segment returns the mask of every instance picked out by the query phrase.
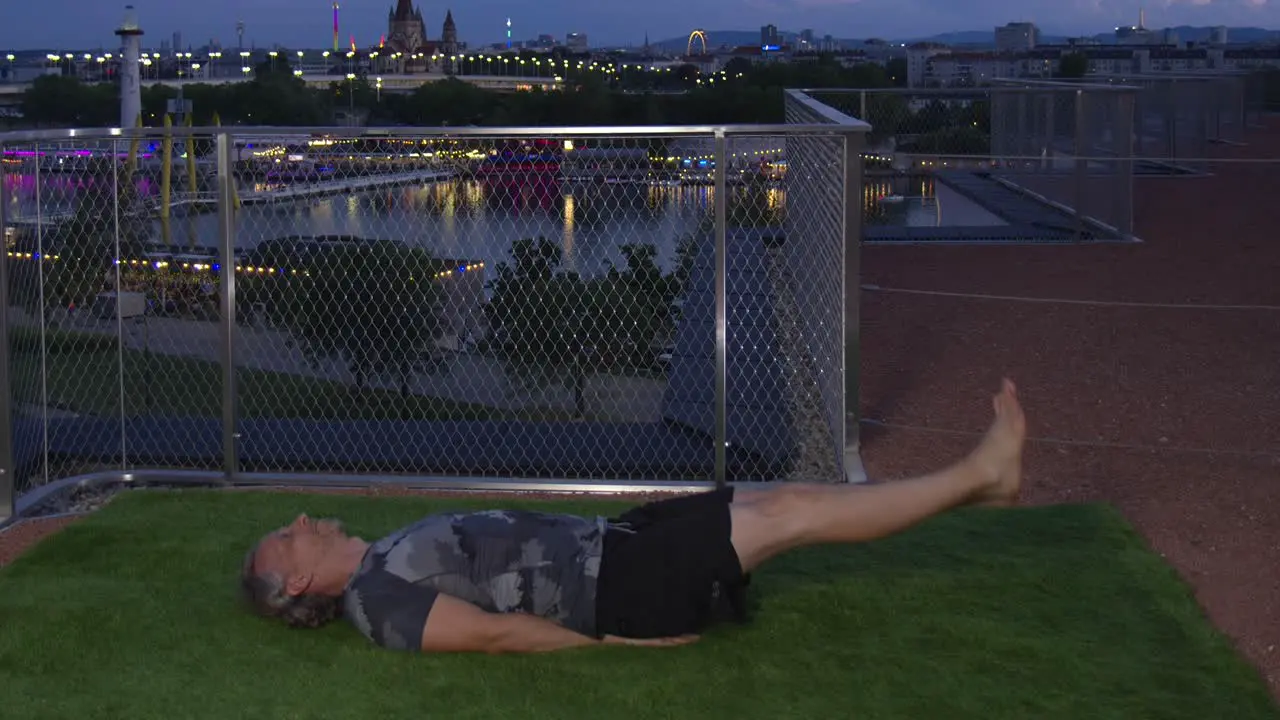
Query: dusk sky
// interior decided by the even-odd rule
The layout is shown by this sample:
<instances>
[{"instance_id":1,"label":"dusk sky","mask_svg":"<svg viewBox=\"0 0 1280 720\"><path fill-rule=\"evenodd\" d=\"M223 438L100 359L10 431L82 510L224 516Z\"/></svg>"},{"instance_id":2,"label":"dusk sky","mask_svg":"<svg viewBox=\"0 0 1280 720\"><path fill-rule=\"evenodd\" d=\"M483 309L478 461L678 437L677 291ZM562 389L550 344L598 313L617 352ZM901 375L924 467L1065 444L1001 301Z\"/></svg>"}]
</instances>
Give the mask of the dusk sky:
<instances>
[{"instance_id":1,"label":"dusk sky","mask_svg":"<svg viewBox=\"0 0 1280 720\"><path fill-rule=\"evenodd\" d=\"M506 16L512 18L514 39L529 39L546 32L559 38L571 31L586 32L592 44L642 43L646 29L653 40L683 35L696 27L712 30L753 30L769 22L788 32L811 27L816 33L848 38L918 36L954 30L984 30L1011 20L1035 21L1044 32L1074 34L1101 32L1120 24L1135 24L1140 3L1134 0L649 0L645 2L562 0L532 2L512 0L436 0L420 3L431 37L437 37L446 9L452 8L462 40L474 46L500 41ZM134 0L149 48L181 31L184 45L200 46L216 37L228 48L236 45L235 21L246 22L245 45L319 48L331 44L331 0ZM110 32L122 18L124 3L111 0L0 0L0 50L41 48L64 49L115 47L116 39ZM1280 27L1280 0L1147 0L1147 27L1159 28L1181 24ZM342 41L345 46L353 34L360 46L373 45L386 30L386 15L395 0L347 0L342 3Z\"/></svg>"}]
</instances>

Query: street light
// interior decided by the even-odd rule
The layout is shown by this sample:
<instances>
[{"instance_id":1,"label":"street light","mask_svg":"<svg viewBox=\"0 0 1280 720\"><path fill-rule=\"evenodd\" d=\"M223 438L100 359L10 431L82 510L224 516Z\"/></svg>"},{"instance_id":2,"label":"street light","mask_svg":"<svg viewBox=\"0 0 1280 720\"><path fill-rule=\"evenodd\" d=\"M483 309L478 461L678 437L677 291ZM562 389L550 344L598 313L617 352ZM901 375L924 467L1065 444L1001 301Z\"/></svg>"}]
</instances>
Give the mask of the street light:
<instances>
[{"instance_id":1,"label":"street light","mask_svg":"<svg viewBox=\"0 0 1280 720\"><path fill-rule=\"evenodd\" d=\"M349 99L350 115L348 118L348 123L354 123L354 87L353 82L356 77L355 73L348 73L346 76L349 82Z\"/></svg>"}]
</instances>

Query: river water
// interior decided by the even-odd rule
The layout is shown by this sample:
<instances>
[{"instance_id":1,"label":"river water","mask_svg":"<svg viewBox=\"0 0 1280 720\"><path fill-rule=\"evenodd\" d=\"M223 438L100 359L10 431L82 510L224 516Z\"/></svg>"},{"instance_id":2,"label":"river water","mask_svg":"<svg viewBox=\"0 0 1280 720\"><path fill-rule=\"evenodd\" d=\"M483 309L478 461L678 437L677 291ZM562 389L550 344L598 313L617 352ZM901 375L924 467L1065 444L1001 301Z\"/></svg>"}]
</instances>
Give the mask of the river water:
<instances>
[{"instance_id":1,"label":"river water","mask_svg":"<svg viewBox=\"0 0 1280 720\"><path fill-rule=\"evenodd\" d=\"M627 244L650 244L657 248L658 261L665 270L672 266L680 239L695 229L712 210L713 187L609 184L553 184L512 190L489 187L477 181L455 179L417 185L326 196L315 199L245 206L236 213L236 250L246 252L266 240L286 236L343 235L395 240L427 249L439 258L483 263L490 268L510 259L509 250L514 240L542 236L557 242L563 250L563 266L591 277L624 260L619 248ZM218 214L175 212L168 226L168 238L160 221L153 222L151 241L186 248L216 249L218 245ZM76 175L47 175L39 179L39 206L45 219L72 209L87 180ZM9 218L34 219L37 207L36 182L31 175L9 175ZM140 191L154 194L151 181L141 180Z\"/></svg>"}]
</instances>

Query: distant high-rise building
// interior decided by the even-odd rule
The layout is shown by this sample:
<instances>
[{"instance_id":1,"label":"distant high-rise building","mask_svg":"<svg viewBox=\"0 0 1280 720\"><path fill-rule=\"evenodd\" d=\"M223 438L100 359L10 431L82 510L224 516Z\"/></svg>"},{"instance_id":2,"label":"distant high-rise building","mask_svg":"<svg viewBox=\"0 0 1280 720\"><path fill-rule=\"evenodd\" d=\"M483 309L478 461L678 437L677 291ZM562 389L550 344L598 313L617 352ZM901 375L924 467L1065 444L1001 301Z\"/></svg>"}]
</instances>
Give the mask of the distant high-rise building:
<instances>
[{"instance_id":1,"label":"distant high-rise building","mask_svg":"<svg viewBox=\"0 0 1280 720\"><path fill-rule=\"evenodd\" d=\"M1001 27L996 27L994 35L996 49L1001 52L1020 52L1034 49L1038 43L1039 31L1036 25L1029 22L1011 22Z\"/></svg>"},{"instance_id":2,"label":"distant high-rise building","mask_svg":"<svg viewBox=\"0 0 1280 720\"><path fill-rule=\"evenodd\" d=\"M801 49L810 50L816 49L815 46L815 37L813 29L803 29L799 35L799 44L801 45Z\"/></svg>"},{"instance_id":3,"label":"distant high-rise building","mask_svg":"<svg viewBox=\"0 0 1280 720\"><path fill-rule=\"evenodd\" d=\"M1216 26L1211 31L1209 44L1220 46L1228 44L1228 29L1224 26Z\"/></svg>"},{"instance_id":4,"label":"distant high-rise building","mask_svg":"<svg viewBox=\"0 0 1280 720\"><path fill-rule=\"evenodd\" d=\"M566 35L565 45L569 51L576 53L584 53L588 51L589 47L587 35L585 33L571 32Z\"/></svg>"},{"instance_id":5,"label":"distant high-rise building","mask_svg":"<svg viewBox=\"0 0 1280 720\"><path fill-rule=\"evenodd\" d=\"M180 31L175 31L172 36L173 50L175 53L182 52L183 47L182 42L182 35Z\"/></svg>"},{"instance_id":6,"label":"distant high-rise building","mask_svg":"<svg viewBox=\"0 0 1280 720\"><path fill-rule=\"evenodd\" d=\"M777 26L770 24L761 27L760 36L760 43L761 47L776 47L781 45L781 41L779 35Z\"/></svg>"},{"instance_id":7,"label":"distant high-rise building","mask_svg":"<svg viewBox=\"0 0 1280 720\"><path fill-rule=\"evenodd\" d=\"M1139 8L1138 24L1134 26L1124 26L1116 28L1115 37L1117 42L1123 44L1149 44L1163 40L1163 34L1155 35L1148 30L1145 25L1145 8Z\"/></svg>"}]
</instances>

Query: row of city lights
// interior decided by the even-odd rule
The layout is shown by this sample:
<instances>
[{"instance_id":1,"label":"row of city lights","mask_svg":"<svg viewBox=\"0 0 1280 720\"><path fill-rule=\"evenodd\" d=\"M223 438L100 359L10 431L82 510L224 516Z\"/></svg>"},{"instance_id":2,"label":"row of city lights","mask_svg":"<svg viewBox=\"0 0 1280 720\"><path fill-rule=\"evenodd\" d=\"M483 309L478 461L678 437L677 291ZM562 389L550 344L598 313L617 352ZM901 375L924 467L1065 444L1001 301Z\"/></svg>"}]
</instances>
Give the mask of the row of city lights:
<instances>
[{"instance_id":1,"label":"row of city lights","mask_svg":"<svg viewBox=\"0 0 1280 720\"><path fill-rule=\"evenodd\" d=\"M371 61L383 56L396 61L407 58L412 60L427 59L437 62L447 58L453 62L464 61L469 62L480 61L485 63L500 62L506 65L528 65L535 68L570 69L615 73L619 71L634 70L663 73L672 71L673 67L626 63L618 64L547 58L525 58L500 55L435 54L394 52L386 54L371 50L367 56ZM142 52L138 63L148 67L164 59L165 55L159 52ZM87 53L82 56L86 62L95 61L100 64L113 60L115 56L111 52L97 56ZM75 59L76 55L70 52L62 55L50 53L45 58L54 63ZM172 53L174 59L191 61L197 57L189 52ZM207 61L212 61L223 57L221 50L207 53ZM239 51L243 63L249 62L253 55L252 51ZM714 82L717 75L722 80L729 78L723 71L711 74L707 82ZM265 54L273 59L285 53L272 50ZM352 60L358 56L357 51L346 51L345 57ZM334 53L330 51L322 51L321 56L327 60ZM305 51L295 51L300 62L305 58ZM247 65L242 65L241 71L247 74L253 69ZM202 63L191 63L191 69L198 70L202 67ZM301 70L294 70L293 74L300 77L305 73ZM6 58L11 62L15 60L15 55L9 54ZM744 77L741 72L735 77Z\"/></svg>"},{"instance_id":2,"label":"row of city lights","mask_svg":"<svg viewBox=\"0 0 1280 720\"><path fill-rule=\"evenodd\" d=\"M169 261L158 261L131 259L126 261L114 260L113 265L126 265L134 267L160 270L169 268L172 264L177 269L177 264ZM457 268L435 273L434 277L438 279L485 268L483 261L458 266ZM236 266L235 271L251 274L285 274L284 270L266 266ZM217 271L219 264L181 262L180 269L195 271ZM40 253L7 251L8 257L16 259L39 259ZM60 255L45 255L45 261L56 261L60 259ZM298 275L300 270L290 269L289 274ZM309 271L303 270L303 276L310 276Z\"/></svg>"}]
</instances>

